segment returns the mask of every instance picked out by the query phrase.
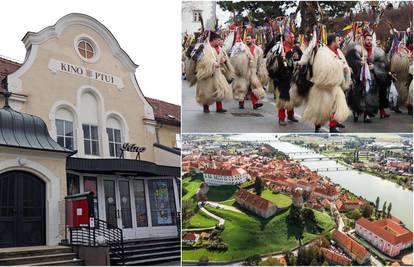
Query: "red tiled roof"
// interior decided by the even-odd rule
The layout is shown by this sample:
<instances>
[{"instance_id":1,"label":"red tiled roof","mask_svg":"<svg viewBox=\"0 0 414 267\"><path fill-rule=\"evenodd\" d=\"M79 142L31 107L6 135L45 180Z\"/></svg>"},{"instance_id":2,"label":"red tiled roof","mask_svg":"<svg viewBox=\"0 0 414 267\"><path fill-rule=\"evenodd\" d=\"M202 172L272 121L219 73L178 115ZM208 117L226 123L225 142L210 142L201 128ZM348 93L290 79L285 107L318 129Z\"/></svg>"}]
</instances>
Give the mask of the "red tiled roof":
<instances>
[{"instance_id":1,"label":"red tiled roof","mask_svg":"<svg viewBox=\"0 0 414 267\"><path fill-rule=\"evenodd\" d=\"M246 190L242 189L235 193L235 198L241 199L243 201L252 205L257 208L261 210L266 211L274 206L275 206L272 202L259 196L249 192Z\"/></svg>"},{"instance_id":2,"label":"red tiled roof","mask_svg":"<svg viewBox=\"0 0 414 267\"><path fill-rule=\"evenodd\" d=\"M246 172L244 169L240 168L222 169L217 169L209 168L205 170L204 173L208 174L224 176L235 176L239 175L247 173Z\"/></svg>"},{"instance_id":3,"label":"red tiled roof","mask_svg":"<svg viewBox=\"0 0 414 267\"><path fill-rule=\"evenodd\" d=\"M196 237L197 236L193 233L186 233L183 237L182 239L185 240L190 240L195 241Z\"/></svg>"},{"instance_id":4,"label":"red tiled roof","mask_svg":"<svg viewBox=\"0 0 414 267\"><path fill-rule=\"evenodd\" d=\"M363 246L353 239L347 235L335 229L332 234L332 238L337 242L340 244L353 254L359 259L362 259L367 255L368 251Z\"/></svg>"},{"instance_id":5,"label":"red tiled roof","mask_svg":"<svg viewBox=\"0 0 414 267\"><path fill-rule=\"evenodd\" d=\"M156 121L167 124L176 126L180 126L181 122L181 106L177 105L160 100L147 97L146 98L153 108L154 110L154 116Z\"/></svg>"},{"instance_id":6,"label":"red tiled roof","mask_svg":"<svg viewBox=\"0 0 414 267\"><path fill-rule=\"evenodd\" d=\"M390 266L400 266L399 262L395 261L391 263L388 263L385 265Z\"/></svg>"},{"instance_id":7,"label":"red tiled roof","mask_svg":"<svg viewBox=\"0 0 414 267\"><path fill-rule=\"evenodd\" d=\"M1 81L8 75L16 71L22 64L2 57L0 57L0 89L2 88ZM6 89L5 87L4 89Z\"/></svg>"},{"instance_id":8,"label":"red tiled roof","mask_svg":"<svg viewBox=\"0 0 414 267\"><path fill-rule=\"evenodd\" d=\"M372 222L367 219L362 217L356 221L356 223L380 237L392 244L396 245L400 243L405 243L409 242L413 240L413 233L401 225L397 223L394 219L383 219Z\"/></svg>"},{"instance_id":9,"label":"red tiled roof","mask_svg":"<svg viewBox=\"0 0 414 267\"><path fill-rule=\"evenodd\" d=\"M343 202L339 199L337 199L335 204L337 209L340 210L342 210L344 207Z\"/></svg>"},{"instance_id":10,"label":"red tiled roof","mask_svg":"<svg viewBox=\"0 0 414 267\"><path fill-rule=\"evenodd\" d=\"M326 248L321 248L322 253L326 259L335 263L337 263L343 266L349 266L351 262L348 258L336 252Z\"/></svg>"},{"instance_id":11,"label":"red tiled roof","mask_svg":"<svg viewBox=\"0 0 414 267\"><path fill-rule=\"evenodd\" d=\"M328 196L333 196L338 195L338 192L334 186L325 186L323 187L319 187L315 188L315 192Z\"/></svg>"}]
</instances>

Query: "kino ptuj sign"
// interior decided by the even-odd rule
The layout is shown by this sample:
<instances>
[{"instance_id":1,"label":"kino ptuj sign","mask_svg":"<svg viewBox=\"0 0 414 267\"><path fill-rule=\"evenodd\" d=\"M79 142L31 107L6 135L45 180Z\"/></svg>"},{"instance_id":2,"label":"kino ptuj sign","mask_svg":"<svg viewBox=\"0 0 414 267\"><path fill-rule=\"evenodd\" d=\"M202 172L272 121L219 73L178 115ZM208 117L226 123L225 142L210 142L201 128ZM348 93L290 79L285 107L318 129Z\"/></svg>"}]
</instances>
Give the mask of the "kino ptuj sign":
<instances>
[{"instance_id":1,"label":"kino ptuj sign","mask_svg":"<svg viewBox=\"0 0 414 267\"><path fill-rule=\"evenodd\" d=\"M125 151L132 152L136 152L137 154L136 159L140 159L140 154L142 153L147 149L144 147L140 147L135 144L128 143L124 143L121 148L121 153L120 158L122 158Z\"/></svg>"},{"instance_id":2,"label":"kino ptuj sign","mask_svg":"<svg viewBox=\"0 0 414 267\"><path fill-rule=\"evenodd\" d=\"M53 73L62 72L82 77L87 78L98 81L108 84L116 86L118 89L122 89L124 86L122 79L120 77L110 74L94 70L80 66L75 65L54 59L50 59L48 67Z\"/></svg>"}]
</instances>

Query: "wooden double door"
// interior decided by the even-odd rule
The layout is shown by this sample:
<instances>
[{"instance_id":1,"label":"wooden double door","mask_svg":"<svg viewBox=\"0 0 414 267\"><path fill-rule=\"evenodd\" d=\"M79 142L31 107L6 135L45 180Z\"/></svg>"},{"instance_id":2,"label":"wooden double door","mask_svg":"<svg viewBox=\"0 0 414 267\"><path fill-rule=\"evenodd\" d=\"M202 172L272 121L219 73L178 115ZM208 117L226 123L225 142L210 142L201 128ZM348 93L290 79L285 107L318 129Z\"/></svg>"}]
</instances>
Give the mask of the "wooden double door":
<instances>
[{"instance_id":1,"label":"wooden double door","mask_svg":"<svg viewBox=\"0 0 414 267\"><path fill-rule=\"evenodd\" d=\"M45 183L39 178L33 174L21 171L13 171L0 174L0 247L32 246L39 245L45 245L46 233L46 229L45 216L46 212L45 197Z\"/></svg>"}]
</instances>

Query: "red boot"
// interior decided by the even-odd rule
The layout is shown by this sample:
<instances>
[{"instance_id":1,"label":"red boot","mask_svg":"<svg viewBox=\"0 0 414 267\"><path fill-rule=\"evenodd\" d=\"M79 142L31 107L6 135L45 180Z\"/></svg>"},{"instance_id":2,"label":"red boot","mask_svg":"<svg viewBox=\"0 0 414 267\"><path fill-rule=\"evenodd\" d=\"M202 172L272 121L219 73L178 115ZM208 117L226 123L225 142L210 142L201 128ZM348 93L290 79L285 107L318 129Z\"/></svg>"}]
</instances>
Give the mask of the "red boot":
<instances>
[{"instance_id":1,"label":"red boot","mask_svg":"<svg viewBox=\"0 0 414 267\"><path fill-rule=\"evenodd\" d=\"M221 101L217 101L216 104L216 112L220 113L224 113L228 111L227 110L223 109L222 103Z\"/></svg>"},{"instance_id":2,"label":"red boot","mask_svg":"<svg viewBox=\"0 0 414 267\"><path fill-rule=\"evenodd\" d=\"M280 125L284 126L286 125L286 121L285 120L286 116L285 109L282 108L278 110L278 114L279 122Z\"/></svg>"},{"instance_id":3,"label":"red boot","mask_svg":"<svg viewBox=\"0 0 414 267\"><path fill-rule=\"evenodd\" d=\"M337 126L337 122L335 120L331 119L329 123L330 131L328 132L333 133L339 133L338 127Z\"/></svg>"},{"instance_id":4,"label":"red boot","mask_svg":"<svg viewBox=\"0 0 414 267\"><path fill-rule=\"evenodd\" d=\"M288 120L293 122L297 122L299 121L295 118L294 113L294 109L289 110L287 112L288 116Z\"/></svg>"},{"instance_id":5,"label":"red boot","mask_svg":"<svg viewBox=\"0 0 414 267\"><path fill-rule=\"evenodd\" d=\"M379 111L380 115L380 119L382 119L390 117L390 115L386 113L384 108L380 108Z\"/></svg>"},{"instance_id":6,"label":"red boot","mask_svg":"<svg viewBox=\"0 0 414 267\"><path fill-rule=\"evenodd\" d=\"M257 98L251 90L250 92L250 97L252 102L253 108L253 109L257 109L262 106L264 105L261 103L256 102L259 100Z\"/></svg>"}]
</instances>

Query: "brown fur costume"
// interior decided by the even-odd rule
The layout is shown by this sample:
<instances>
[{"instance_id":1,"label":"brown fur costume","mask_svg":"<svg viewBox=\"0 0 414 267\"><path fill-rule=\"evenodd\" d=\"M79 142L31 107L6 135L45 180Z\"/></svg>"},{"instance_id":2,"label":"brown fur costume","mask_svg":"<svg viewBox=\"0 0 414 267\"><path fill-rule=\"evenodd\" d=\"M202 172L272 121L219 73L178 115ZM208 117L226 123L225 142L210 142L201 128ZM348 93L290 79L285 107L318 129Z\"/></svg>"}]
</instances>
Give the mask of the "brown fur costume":
<instances>
[{"instance_id":1,"label":"brown fur costume","mask_svg":"<svg viewBox=\"0 0 414 267\"><path fill-rule=\"evenodd\" d=\"M411 80L409 88L409 91L407 100L406 105L413 105L413 80ZM409 72L412 76L413 74L413 67L411 64L409 68Z\"/></svg>"},{"instance_id":2,"label":"brown fur costume","mask_svg":"<svg viewBox=\"0 0 414 267\"><path fill-rule=\"evenodd\" d=\"M196 81L197 85L196 90L196 101L201 105L210 105L217 101L227 101L232 99L232 90L226 78L227 77L233 77L233 69L230 64L229 60L226 59L226 55L222 49L218 55L214 49L208 42L204 42L203 57L197 62L189 58L186 67L186 75L191 84ZM220 63L220 62L223 57L225 59L225 63L221 64L218 69L215 65Z\"/></svg>"},{"instance_id":3,"label":"brown fur costume","mask_svg":"<svg viewBox=\"0 0 414 267\"><path fill-rule=\"evenodd\" d=\"M265 60L263 56L263 50L258 46L254 45L255 47L253 55L253 59L256 65L256 70L257 76L261 85L266 85L268 81L268 73L266 68L266 64Z\"/></svg>"},{"instance_id":4,"label":"brown fur costume","mask_svg":"<svg viewBox=\"0 0 414 267\"><path fill-rule=\"evenodd\" d=\"M196 84L197 80L196 75L196 65L197 65L196 61L190 58L187 58L185 64L185 71L186 77L190 84L190 88L191 87Z\"/></svg>"},{"instance_id":5,"label":"brown fur costume","mask_svg":"<svg viewBox=\"0 0 414 267\"><path fill-rule=\"evenodd\" d=\"M344 74L344 64L326 45L317 51L313 64L313 73L312 82L314 83L305 102L305 108L302 119L305 121L311 122L316 125L323 125L330 120L332 114L334 114L333 119L339 122L343 122L351 113L346 102L345 94L342 88L345 79Z\"/></svg>"},{"instance_id":6,"label":"brown fur costume","mask_svg":"<svg viewBox=\"0 0 414 267\"><path fill-rule=\"evenodd\" d=\"M250 88L255 96L259 99L265 98L265 90L264 92L262 81L267 80L267 72L266 67L264 63L263 56L263 52L260 47L255 46L255 56L251 55L249 48L245 45L245 50L236 54L230 58L231 65L234 67L234 71L235 75L232 85L233 91L233 98L237 101L241 101L245 99L247 93L249 88Z\"/></svg>"},{"instance_id":7,"label":"brown fur costume","mask_svg":"<svg viewBox=\"0 0 414 267\"><path fill-rule=\"evenodd\" d=\"M390 71L395 74L397 80L395 83L395 85L399 95L399 103L405 105L408 99L409 83L409 67L412 63L409 57L407 51L401 50L400 52L393 55L391 59Z\"/></svg>"}]
</instances>

